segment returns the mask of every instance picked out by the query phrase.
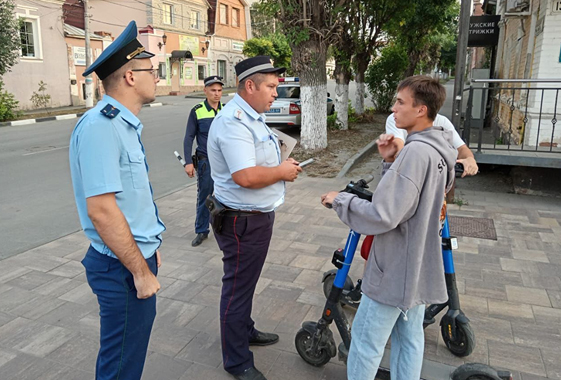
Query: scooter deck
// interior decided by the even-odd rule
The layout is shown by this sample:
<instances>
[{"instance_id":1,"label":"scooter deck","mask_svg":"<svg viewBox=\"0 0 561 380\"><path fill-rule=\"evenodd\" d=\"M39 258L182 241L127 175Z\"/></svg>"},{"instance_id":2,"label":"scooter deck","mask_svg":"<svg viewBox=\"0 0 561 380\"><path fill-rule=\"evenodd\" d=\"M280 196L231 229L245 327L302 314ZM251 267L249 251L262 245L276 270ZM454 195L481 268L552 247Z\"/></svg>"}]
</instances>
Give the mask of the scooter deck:
<instances>
[{"instance_id":1,"label":"scooter deck","mask_svg":"<svg viewBox=\"0 0 561 380\"><path fill-rule=\"evenodd\" d=\"M423 359L423 367L421 373L421 380L450 380L451 374L455 371L457 367L425 359ZM380 366L376 379L385 380L390 380L390 350L386 348Z\"/></svg>"}]
</instances>

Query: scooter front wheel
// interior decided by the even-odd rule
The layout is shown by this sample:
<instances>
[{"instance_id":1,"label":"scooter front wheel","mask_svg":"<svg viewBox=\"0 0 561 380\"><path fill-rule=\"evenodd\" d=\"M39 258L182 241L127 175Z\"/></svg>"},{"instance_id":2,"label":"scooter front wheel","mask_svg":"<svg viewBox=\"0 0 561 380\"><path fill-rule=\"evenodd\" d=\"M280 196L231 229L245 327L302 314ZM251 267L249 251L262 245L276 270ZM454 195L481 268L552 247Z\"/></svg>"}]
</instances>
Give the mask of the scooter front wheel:
<instances>
[{"instance_id":1,"label":"scooter front wheel","mask_svg":"<svg viewBox=\"0 0 561 380\"><path fill-rule=\"evenodd\" d=\"M441 328L441 332L443 340L448 349L456 356L463 357L470 355L473 351L475 347L475 335L469 323L460 323L456 322L455 340L453 339L452 326L450 323L442 323Z\"/></svg>"},{"instance_id":2,"label":"scooter front wheel","mask_svg":"<svg viewBox=\"0 0 561 380\"><path fill-rule=\"evenodd\" d=\"M295 340L295 345L298 352L301 357L309 364L317 367L321 367L330 361L331 357L327 350L318 348L314 353L311 349L312 339L312 334L307 331L301 328L296 335Z\"/></svg>"},{"instance_id":3,"label":"scooter front wheel","mask_svg":"<svg viewBox=\"0 0 561 380\"><path fill-rule=\"evenodd\" d=\"M336 276L336 272L333 272L326 276L323 282L323 289L324 295L327 299L328 298L332 288L333 288L333 284ZM344 291L348 292L352 290L354 285L352 280L348 275L345 280L344 288ZM345 302L340 301L341 306L345 306Z\"/></svg>"}]
</instances>

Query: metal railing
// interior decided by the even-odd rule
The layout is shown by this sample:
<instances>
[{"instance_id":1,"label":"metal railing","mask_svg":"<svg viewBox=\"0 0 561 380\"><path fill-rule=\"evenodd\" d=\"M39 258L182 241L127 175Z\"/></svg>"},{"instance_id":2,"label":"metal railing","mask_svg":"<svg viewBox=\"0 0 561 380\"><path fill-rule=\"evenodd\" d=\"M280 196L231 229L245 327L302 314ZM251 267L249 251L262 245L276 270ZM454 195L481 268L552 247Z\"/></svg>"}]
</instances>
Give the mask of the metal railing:
<instances>
[{"instance_id":1,"label":"metal railing","mask_svg":"<svg viewBox=\"0 0 561 380\"><path fill-rule=\"evenodd\" d=\"M463 139L470 148L476 148L477 152L502 150L526 152L561 153L561 129L556 127L558 115L561 111L561 101L558 96L561 89L561 79L472 79L470 88L463 90L468 92L468 98L463 129Z\"/></svg>"}]
</instances>

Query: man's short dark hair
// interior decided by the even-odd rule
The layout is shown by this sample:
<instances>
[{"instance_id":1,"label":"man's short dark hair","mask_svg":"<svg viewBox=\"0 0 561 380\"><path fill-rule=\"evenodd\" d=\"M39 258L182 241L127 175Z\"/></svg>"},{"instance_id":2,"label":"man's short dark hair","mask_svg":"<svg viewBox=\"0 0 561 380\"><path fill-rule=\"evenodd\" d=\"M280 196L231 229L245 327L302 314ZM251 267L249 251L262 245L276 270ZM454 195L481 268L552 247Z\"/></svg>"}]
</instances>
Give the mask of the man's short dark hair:
<instances>
[{"instance_id":1,"label":"man's short dark hair","mask_svg":"<svg viewBox=\"0 0 561 380\"><path fill-rule=\"evenodd\" d=\"M138 62L140 60L133 59L128 62L102 80L103 87L106 93L111 92L117 88L123 77L127 71L139 67Z\"/></svg>"},{"instance_id":2,"label":"man's short dark hair","mask_svg":"<svg viewBox=\"0 0 561 380\"><path fill-rule=\"evenodd\" d=\"M427 107L427 115L430 120L434 120L438 112L444 103L446 96L446 90L439 82L439 80L428 76L419 75L406 78L399 83L397 90L398 92L404 89L409 89L411 92L414 100L413 105L416 106L420 103Z\"/></svg>"}]
</instances>

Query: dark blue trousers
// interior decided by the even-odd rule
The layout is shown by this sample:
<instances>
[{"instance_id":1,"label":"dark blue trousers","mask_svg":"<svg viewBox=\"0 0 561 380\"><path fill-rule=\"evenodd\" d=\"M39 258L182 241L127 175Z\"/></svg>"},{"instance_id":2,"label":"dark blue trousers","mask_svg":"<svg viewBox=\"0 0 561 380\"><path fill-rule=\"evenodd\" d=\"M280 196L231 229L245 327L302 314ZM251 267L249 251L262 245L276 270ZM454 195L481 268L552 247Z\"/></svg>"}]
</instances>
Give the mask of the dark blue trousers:
<instances>
[{"instance_id":1,"label":"dark blue trousers","mask_svg":"<svg viewBox=\"0 0 561 380\"><path fill-rule=\"evenodd\" d=\"M195 226L195 232L198 233L209 234L209 223L210 215L208 210L205 205L205 200L213 191L213 181L211 175L211 171L208 158L199 158L197 170L198 185L196 217Z\"/></svg>"},{"instance_id":2,"label":"dark blue trousers","mask_svg":"<svg viewBox=\"0 0 561 380\"><path fill-rule=\"evenodd\" d=\"M266 258L272 234L275 214L271 212L252 216L238 217L224 217L221 235L214 233L218 244L223 253L223 260L224 272L220 308L220 313L223 365L226 371L234 375L239 374L254 365L252 353L249 349L249 340L257 335L251 315L253 297L260 274Z\"/></svg>"},{"instance_id":3,"label":"dark blue trousers","mask_svg":"<svg viewBox=\"0 0 561 380\"><path fill-rule=\"evenodd\" d=\"M140 380L144 366L149 339L152 327L156 314L156 296L142 300L138 299L132 275L118 260L98 252L90 246L82 263L86 270L87 280L93 292L97 297L100 309L100 346L96 366L96 380ZM146 260L151 271L157 275L156 254Z\"/></svg>"}]
</instances>

